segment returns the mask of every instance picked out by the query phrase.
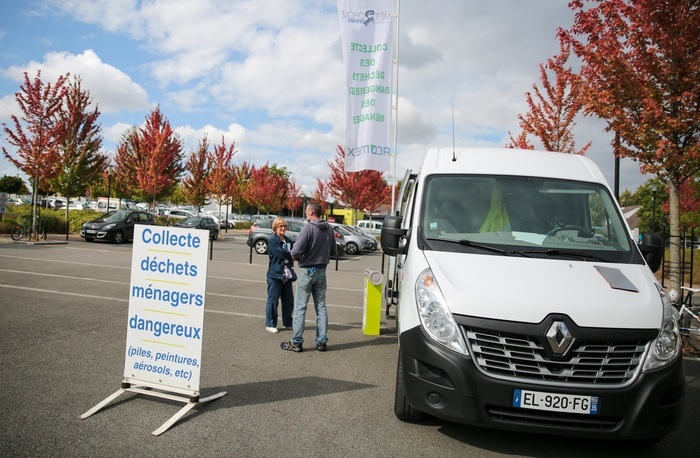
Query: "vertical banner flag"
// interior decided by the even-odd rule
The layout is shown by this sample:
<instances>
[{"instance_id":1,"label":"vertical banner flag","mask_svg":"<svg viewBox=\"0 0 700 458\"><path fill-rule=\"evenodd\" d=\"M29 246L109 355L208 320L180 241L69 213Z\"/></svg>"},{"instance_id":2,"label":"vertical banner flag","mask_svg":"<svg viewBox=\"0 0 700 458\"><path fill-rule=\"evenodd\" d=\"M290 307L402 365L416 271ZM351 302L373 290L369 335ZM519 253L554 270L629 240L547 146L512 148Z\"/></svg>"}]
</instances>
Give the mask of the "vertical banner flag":
<instances>
[{"instance_id":1,"label":"vertical banner flag","mask_svg":"<svg viewBox=\"0 0 700 458\"><path fill-rule=\"evenodd\" d=\"M143 225L136 225L134 230L125 361L124 376L126 381L135 383L144 382L153 387L194 395L199 395L203 323L206 284L209 231L170 227Z\"/></svg>"},{"instance_id":2,"label":"vertical banner flag","mask_svg":"<svg viewBox=\"0 0 700 458\"><path fill-rule=\"evenodd\" d=\"M392 27L392 0L338 0L338 7L343 55L346 73L346 109L345 172L352 172L364 170L390 171L391 163L391 135L393 40Z\"/></svg>"}]
</instances>

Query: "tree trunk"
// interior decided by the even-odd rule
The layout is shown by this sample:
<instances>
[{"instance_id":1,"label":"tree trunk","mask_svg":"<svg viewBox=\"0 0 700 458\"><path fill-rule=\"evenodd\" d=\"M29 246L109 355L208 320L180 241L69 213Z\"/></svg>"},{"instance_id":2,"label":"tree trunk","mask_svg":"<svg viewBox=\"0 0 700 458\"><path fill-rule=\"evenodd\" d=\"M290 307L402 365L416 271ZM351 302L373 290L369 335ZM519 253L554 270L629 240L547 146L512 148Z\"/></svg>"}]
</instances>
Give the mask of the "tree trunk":
<instances>
[{"instance_id":1,"label":"tree trunk","mask_svg":"<svg viewBox=\"0 0 700 458\"><path fill-rule=\"evenodd\" d=\"M670 216L670 256L669 271L670 289L679 293L679 298L681 292L680 287L682 283L681 270L680 241L681 241L680 222L680 184L674 180L669 180L668 186L669 194Z\"/></svg>"}]
</instances>

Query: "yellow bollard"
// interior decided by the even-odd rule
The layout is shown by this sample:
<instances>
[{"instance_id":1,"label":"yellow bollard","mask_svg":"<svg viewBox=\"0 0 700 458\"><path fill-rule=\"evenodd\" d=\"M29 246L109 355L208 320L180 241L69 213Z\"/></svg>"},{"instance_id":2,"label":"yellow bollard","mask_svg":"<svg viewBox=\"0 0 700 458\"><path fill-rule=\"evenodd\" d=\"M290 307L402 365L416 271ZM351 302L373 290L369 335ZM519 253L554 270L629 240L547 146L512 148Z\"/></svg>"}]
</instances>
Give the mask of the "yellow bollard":
<instances>
[{"instance_id":1,"label":"yellow bollard","mask_svg":"<svg viewBox=\"0 0 700 458\"><path fill-rule=\"evenodd\" d=\"M381 310L381 302L382 296L381 292L382 280L382 275L380 271L369 267L365 272L364 279L363 323L362 329L365 335L380 335Z\"/></svg>"}]
</instances>

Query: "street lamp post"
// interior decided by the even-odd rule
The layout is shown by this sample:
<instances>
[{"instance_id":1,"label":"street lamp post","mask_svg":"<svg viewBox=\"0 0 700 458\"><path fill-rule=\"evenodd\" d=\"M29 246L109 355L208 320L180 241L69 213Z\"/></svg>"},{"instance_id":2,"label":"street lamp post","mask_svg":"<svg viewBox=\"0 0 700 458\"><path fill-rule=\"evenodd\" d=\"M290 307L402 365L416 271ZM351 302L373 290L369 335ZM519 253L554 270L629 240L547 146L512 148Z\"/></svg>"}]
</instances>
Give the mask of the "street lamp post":
<instances>
[{"instance_id":1,"label":"street lamp post","mask_svg":"<svg viewBox=\"0 0 700 458\"><path fill-rule=\"evenodd\" d=\"M656 184L652 184L651 188L652 192L652 233L655 233L655 225L656 205L656 200L657 188Z\"/></svg>"}]
</instances>

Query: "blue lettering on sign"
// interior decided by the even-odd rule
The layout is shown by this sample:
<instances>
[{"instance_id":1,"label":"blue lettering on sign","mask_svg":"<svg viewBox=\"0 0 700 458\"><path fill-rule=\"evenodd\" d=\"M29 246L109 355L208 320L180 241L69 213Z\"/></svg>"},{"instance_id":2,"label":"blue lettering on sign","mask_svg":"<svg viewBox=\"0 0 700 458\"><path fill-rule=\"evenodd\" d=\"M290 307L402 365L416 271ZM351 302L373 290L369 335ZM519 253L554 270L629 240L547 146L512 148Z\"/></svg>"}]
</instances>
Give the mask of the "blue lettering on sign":
<instances>
[{"instance_id":1,"label":"blue lettering on sign","mask_svg":"<svg viewBox=\"0 0 700 458\"><path fill-rule=\"evenodd\" d=\"M186 248L199 248L201 245L201 237L192 233L183 234L179 235L175 233L171 233L170 230L156 231L150 228L145 228L142 233L142 241L147 244L172 246Z\"/></svg>"}]
</instances>

